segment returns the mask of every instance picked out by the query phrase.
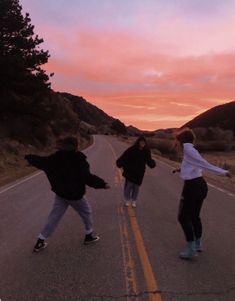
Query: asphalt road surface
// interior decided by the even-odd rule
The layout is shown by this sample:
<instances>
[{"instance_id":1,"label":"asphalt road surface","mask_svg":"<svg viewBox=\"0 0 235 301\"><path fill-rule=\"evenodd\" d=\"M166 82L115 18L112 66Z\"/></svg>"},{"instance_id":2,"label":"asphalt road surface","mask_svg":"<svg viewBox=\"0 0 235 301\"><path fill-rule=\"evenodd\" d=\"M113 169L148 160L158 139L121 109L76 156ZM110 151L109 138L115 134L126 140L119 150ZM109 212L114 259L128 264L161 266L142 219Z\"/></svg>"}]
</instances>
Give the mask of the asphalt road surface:
<instances>
[{"instance_id":1,"label":"asphalt road surface","mask_svg":"<svg viewBox=\"0 0 235 301\"><path fill-rule=\"evenodd\" d=\"M185 245L183 235L177 220L177 212L182 183L178 176L171 173L171 168L158 160L156 169L147 170L141 189L136 209L123 207L122 188L123 182L120 172L115 165L116 159L127 146L114 138L106 136L96 136L94 144L85 151L91 166L91 171L105 179L112 187L108 190L97 190L88 188L86 196L93 208L96 233L102 238L97 244L86 246L82 244L84 239L83 226L79 217L70 207L52 237L48 241L48 247L40 253L32 253L36 238L46 220L52 205L54 196L44 174L38 173L1 188L0 195L0 301L106 301L110 300L195 301L235 301L235 199L233 195L219 190L215 187L210 187L202 212L204 227L204 252L192 261L184 261L178 258L178 254Z\"/></svg>"}]
</instances>

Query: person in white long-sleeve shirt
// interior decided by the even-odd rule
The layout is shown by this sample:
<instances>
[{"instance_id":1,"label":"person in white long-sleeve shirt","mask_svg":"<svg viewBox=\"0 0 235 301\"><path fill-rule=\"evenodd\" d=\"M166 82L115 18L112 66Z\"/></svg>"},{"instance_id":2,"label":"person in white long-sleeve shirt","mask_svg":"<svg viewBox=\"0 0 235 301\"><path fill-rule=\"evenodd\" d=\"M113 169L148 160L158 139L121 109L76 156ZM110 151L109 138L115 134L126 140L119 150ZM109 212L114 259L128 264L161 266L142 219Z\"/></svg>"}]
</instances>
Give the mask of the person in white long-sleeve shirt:
<instances>
[{"instance_id":1,"label":"person in white long-sleeve shirt","mask_svg":"<svg viewBox=\"0 0 235 301\"><path fill-rule=\"evenodd\" d=\"M182 130L176 135L176 139L183 149L183 158L180 169L173 170L173 172L180 172L180 176L184 181L184 185L181 197L178 218L184 232L188 244L186 249L180 253L180 258L185 259L190 259L196 256L198 252L202 251L201 239L202 235L202 225L200 217L200 213L203 202L207 195L208 188L206 182L203 177L203 171L206 170L217 175L226 176L231 177L229 171L218 167L211 164L204 159L194 147L195 135L193 131L187 128Z\"/></svg>"}]
</instances>

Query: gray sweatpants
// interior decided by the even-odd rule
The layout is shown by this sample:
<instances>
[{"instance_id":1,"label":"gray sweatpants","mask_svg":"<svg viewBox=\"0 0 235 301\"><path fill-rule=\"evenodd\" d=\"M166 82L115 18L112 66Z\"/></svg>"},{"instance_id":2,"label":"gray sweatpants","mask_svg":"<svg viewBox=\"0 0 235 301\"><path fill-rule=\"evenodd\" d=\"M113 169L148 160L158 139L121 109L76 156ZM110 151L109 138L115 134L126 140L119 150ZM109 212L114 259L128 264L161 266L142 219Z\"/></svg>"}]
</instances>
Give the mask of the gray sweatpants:
<instances>
[{"instance_id":1,"label":"gray sweatpants","mask_svg":"<svg viewBox=\"0 0 235 301\"><path fill-rule=\"evenodd\" d=\"M65 213L69 205L70 206L81 216L85 227L85 234L89 234L93 231L92 226L93 226L92 213L91 208L87 200L83 197L82 199L78 200L67 200L56 195L55 194L55 198L54 202L53 207L48 217L47 223L46 224L43 229L39 235L39 238L44 239L48 238L54 231L56 228L59 222Z\"/></svg>"},{"instance_id":2,"label":"gray sweatpants","mask_svg":"<svg viewBox=\"0 0 235 301\"><path fill-rule=\"evenodd\" d=\"M138 196L139 190L139 185L135 184L136 183L133 183L126 179L125 181L124 188L124 197L125 201L130 201L128 200L136 201Z\"/></svg>"}]
</instances>

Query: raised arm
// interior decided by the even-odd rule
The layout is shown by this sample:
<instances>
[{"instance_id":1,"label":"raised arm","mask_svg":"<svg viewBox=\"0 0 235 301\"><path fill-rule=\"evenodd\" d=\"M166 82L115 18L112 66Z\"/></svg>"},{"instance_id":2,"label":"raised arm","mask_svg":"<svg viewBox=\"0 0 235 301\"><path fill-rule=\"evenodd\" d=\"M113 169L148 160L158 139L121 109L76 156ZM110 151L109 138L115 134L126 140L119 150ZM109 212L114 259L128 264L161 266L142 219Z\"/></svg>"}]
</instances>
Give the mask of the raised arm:
<instances>
[{"instance_id":1,"label":"raised arm","mask_svg":"<svg viewBox=\"0 0 235 301\"><path fill-rule=\"evenodd\" d=\"M210 163L203 158L195 148L185 148L184 151L185 155L185 160L189 163L197 167L201 168L217 175L225 175L229 174L229 171L216 166Z\"/></svg>"}]
</instances>

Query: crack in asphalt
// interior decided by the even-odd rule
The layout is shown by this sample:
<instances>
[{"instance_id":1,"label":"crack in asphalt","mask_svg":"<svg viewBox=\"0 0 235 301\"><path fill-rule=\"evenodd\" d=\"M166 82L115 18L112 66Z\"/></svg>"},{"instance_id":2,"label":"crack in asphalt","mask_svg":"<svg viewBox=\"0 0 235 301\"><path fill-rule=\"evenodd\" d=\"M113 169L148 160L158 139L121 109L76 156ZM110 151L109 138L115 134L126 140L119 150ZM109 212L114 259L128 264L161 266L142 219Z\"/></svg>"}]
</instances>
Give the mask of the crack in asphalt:
<instances>
[{"instance_id":1,"label":"crack in asphalt","mask_svg":"<svg viewBox=\"0 0 235 301\"><path fill-rule=\"evenodd\" d=\"M159 290L151 291L143 291L136 294L126 294L117 296L107 295L99 295L101 296L95 295L90 295L84 296L84 299L78 299L81 301L106 301L117 300L123 298L129 298L132 300L142 297L146 297L150 295L160 294L163 295L185 296L199 296L214 295L219 296L226 295L234 291L235 291L235 286L229 288L225 290L215 291L197 291L199 292L187 291L183 292Z\"/></svg>"}]
</instances>

